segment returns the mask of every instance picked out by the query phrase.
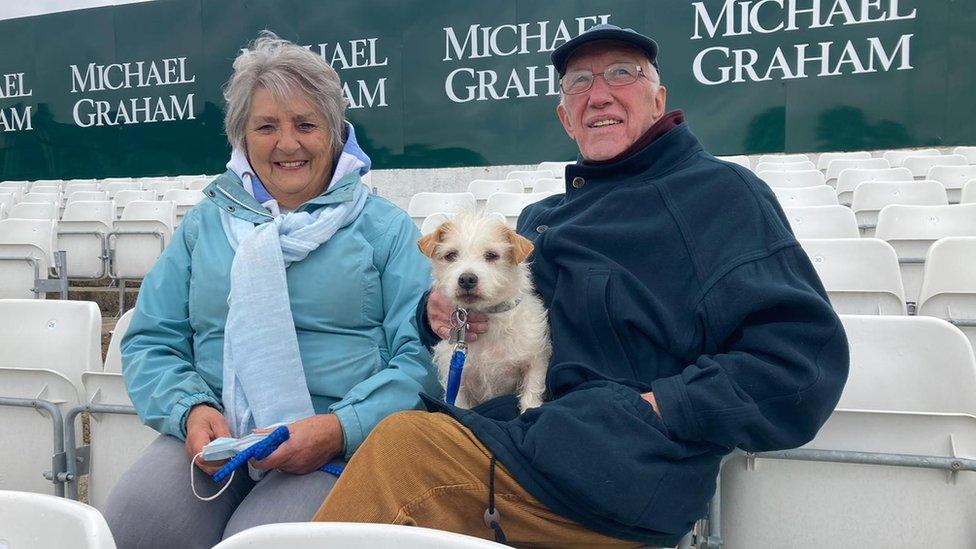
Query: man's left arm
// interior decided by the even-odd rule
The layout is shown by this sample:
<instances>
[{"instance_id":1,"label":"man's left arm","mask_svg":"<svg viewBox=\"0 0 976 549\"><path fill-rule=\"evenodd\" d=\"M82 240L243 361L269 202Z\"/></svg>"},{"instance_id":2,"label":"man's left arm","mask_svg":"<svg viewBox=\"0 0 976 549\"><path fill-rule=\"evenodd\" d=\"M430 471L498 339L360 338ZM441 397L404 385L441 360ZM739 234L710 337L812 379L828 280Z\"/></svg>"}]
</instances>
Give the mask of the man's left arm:
<instances>
[{"instance_id":1,"label":"man's left arm","mask_svg":"<svg viewBox=\"0 0 976 549\"><path fill-rule=\"evenodd\" d=\"M656 380L652 385L652 395L643 395L661 416L672 438L694 442L708 442L731 448L740 447L749 451L764 451L797 447L811 440L836 406L847 377L849 359L846 337L839 319L824 296L822 287L804 252L797 246L791 246L765 257L736 266L707 291L698 307L706 326L706 337L716 341L719 353L701 356L678 375Z\"/></svg>"}]
</instances>

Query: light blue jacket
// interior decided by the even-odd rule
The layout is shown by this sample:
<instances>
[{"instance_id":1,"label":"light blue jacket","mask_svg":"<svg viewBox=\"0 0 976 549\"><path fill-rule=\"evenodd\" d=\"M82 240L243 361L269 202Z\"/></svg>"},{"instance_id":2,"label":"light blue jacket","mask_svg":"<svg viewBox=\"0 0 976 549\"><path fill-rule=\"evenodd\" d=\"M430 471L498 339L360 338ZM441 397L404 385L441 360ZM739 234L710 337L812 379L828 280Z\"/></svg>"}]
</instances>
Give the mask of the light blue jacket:
<instances>
[{"instance_id":1,"label":"light blue jacket","mask_svg":"<svg viewBox=\"0 0 976 549\"><path fill-rule=\"evenodd\" d=\"M431 284L429 263L416 246L420 233L406 213L382 198L370 195L360 216L300 262L294 263L286 270L292 310L308 387L316 413L334 413L342 424L346 458L350 457L377 423L393 412L423 407L417 393L439 394L440 388L429 352L420 341L414 315L419 299ZM185 421L190 407L207 402L220 409L224 327L228 311L229 273L234 254L221 227L219 208L255 223L270 220L266 210L244 190L237 176L228 170L204 190L208 198L189 211L150 273L144 279L130 327L121 343L124 381L142 422L163 433L185 439ZM309 210L349 200L360 176L351 173L299 209Z\"/></svg>"}]
</instances>

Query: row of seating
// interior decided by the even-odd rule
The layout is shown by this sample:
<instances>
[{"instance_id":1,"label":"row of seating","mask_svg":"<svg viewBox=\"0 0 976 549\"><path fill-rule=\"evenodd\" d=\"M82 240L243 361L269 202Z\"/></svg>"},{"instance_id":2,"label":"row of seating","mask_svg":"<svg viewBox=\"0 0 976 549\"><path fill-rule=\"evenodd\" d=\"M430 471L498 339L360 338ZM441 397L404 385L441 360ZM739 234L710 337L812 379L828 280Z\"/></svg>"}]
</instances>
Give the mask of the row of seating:
<instances>
[{"instance_id":1,"label":"row of seating","mask_svg":"<svg viewBox=\"0 0 976 549\"><path fill-rule=\"evenodd\" d=\"M934 156L943 154L937 149L933 148L923 148L919 149L899 149L876 151L824 152L818 155L815 167L820 170L827 170L831 162L838 159L859 159L882 158L888 161L892 167L899 167L904 165L906 159L913 156ZM775 154L764 154L758 157L756 165L764 163L776 163L781 164L803 162L808 162L812 160L811 156L806 154ZM962 146L951 149L950 154L964 156L969 164L976 164L976 146ZM745 155L734 155L732 156L720 156L721 159L739 164L752 170L752 164L749 157Z\"/></svg>"},{"instance_id":2,"label":"row of seating","mask_svg":"<svg viewBox=\"0 0 976 549\"><path fill-rule=\"evenodd\" d=\"M76 205L74 209L75 214L93 208L99 209L99 216L103 210L114 219L120 219L127 204L138 201L153 201L172 202L175 206L177 226L189 209L204 199L203 192L196 190L168 190L159 198L152 190L140 191L121 191L113 197L108 196L105 191L76 191L62 204L56 195L39 196L35 193L27 193L20 202L14 194L4 193L0 190L0 219L10 218L25 219L63 219L66 212L71 206Z\"/></svg>"},{"instance_id":3,"label":"row of seating","mask_svg":"<svg viewBox=\"0 0 976 549\"><path fill-rule=\"evenodd\" d=\"M497 214L504 218L509 226L514 227L522 210L530 204L562 192L560 189L559 193L551 192L526 193L522 192L493 192L482 203L472 192L452 193L433 193L421 192L412 196L407 209L408 213L425 235L441 224L435 220L466 211L471 212L478 211L490 214Z\"/></svg>"},{"instance_id":4,"label":"row of seating","mask_svg":"<svg viewBox=\"0 0 976 549\"><path fill-rule=\"evenodd\" d=\"M960 203L965 188L969 182L976 181L976 166L946 166L941 165L931 167L923 179L916 179L907 168L849 168L842 171L830 187L834 188L841 204L851 205L853 192L862 182L922 182L931 181L939 184L946 191L948 203ZM803 188L827 185L827 180L823 173L817 170L781 170L759 172L758 176L772 188Z\"/></svg>"}]
</instances>

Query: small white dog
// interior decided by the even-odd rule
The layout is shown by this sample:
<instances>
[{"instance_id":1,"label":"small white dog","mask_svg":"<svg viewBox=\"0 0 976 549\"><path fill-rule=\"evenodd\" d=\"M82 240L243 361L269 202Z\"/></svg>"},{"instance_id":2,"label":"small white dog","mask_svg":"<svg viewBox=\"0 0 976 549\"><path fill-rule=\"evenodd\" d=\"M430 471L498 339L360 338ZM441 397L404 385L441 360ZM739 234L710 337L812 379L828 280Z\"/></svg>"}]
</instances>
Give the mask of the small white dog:
<instances>
[{"instance_id":1,"label":"small white dog","mask_svg":"<svg viewBox=\"0 0 976 549\"><path fill-rule=\"evenodd\" d=\"M468 409L497 396L514 393L518 395L520 411L541 405L551 348L546 309L534 292L526 260L533 250L532 243L519 235L497 218L470 214L460 214L420 239L419 247L432 261L435 287L455 306L489 315L489 330L469 344L456 405ZM434 347L434 360L439 370L442 385L447 385L453 343L445 339Z\"/></svg>"}]
</instances>

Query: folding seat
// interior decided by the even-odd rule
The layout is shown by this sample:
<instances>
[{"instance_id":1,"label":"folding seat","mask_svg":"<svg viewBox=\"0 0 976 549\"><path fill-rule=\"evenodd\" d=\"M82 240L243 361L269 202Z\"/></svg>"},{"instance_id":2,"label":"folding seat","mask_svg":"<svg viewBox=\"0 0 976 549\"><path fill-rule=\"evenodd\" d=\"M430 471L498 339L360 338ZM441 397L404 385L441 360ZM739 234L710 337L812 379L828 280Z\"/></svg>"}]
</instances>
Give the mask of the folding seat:
<instances>
[{"instance_id":1,"label":"folding seat","mask_svg":"<svg viewBox=\"0 0 976 549\"><path fill-rule=\"evenodd\" d=\"M505 545L474 537L445 531L412 526L364 523L282 523L257 526L238 533L217 544L213 549L245 549L264 547L287 547L291 549L315 549L323 547L355 547L359 549L381 549L385 548L410 549L504 549Z\"/></svg>"},{"instance_id":2,"label":"folding seat","mask_svg":"<svg viewBox=\"0 0 976 549\"><path fill-rule=\"evenodd\" d=\"M787 163L804 162L810 160L809 156L805 154L765 154L759 157L758 163Z\"/></svg>"},{"instance_id":3,"label":"folding seat","mask_svg":"<svg viewBox=\"0 0 976 549\"><path fill-rule=\"evenodd\" d=\"M976 164L976 147L972 146L959 146L961 147L956 147L952 150L952 154L957 154L965 156L970 164Z\"/></svg>"},{"instance_id":4,"label":"folding seat","mask_svg":"<svg viewBox=\"0 0 976 549\"><path fill-rule=\"evenodd\" d=\"M25 194L22 202L47 203L60 204L60 193L56 192L46 192L32 191Z\"/></svg>"},{"instance_id":5,"label":"folding seat","mask_svg":"<svg viewBox=\"0 0 976 549\"><path fill-rule=\"evenodd\" d=\"M896 181L894 182L865 182L858 185L853 194L852 209L858 222L862 237L870 237L874 235L880 210L890 204L943 206L948 205L946 192L942 184L936 181Z\"/></svg>"},{"instance_id":6,"label":"folding seat","mask_svg":"<svg viewBox=\"0 0 976 549\"><path fill-rule=\"evenodd\" d=\"M78 191L96 191L100 190L97 183L93 181L89 182L71 182L67 183L63 190L65 196L70 196L71 193Z\"/></svg>"},{"instance_id":7,"label":"folding seat","mask_svg":"<svg viewBox=\"0 0 976 549\"><path fill-rule=\"evenodd\" d=\"M136 460L144 448L160 434L156 431L142 424L132 407L121 373L121 356L119 345L128 327L133 311L129 310L119 320L112 334L104 370L82 373L84 401L90 414L89 478L88 495L90 503L98 509L103 509L108 495L120 477Z\"/></svg>"},{"instance_id":8,"label":"folding seat","mask_svg":"<svg viewBox=\"0 0 976 549\"><path fill-rule=\"evenodd\" d=\"M905 159L904 166L912 172L914 178L919 179L925 178L931 168L939 166L967 166L968 164L966 157L959 155L932 155L928 156L912 156Z\"/></svg>"},{"instance_id":9,"label":"folding seat","mask_svg":"<svg viewBox=\"0 0 976 549\"><path fill-rule=\"evenodd\" d=\"M61 299L67 299L67 280L63 263L64 254L55 254L56 222L52 220L14 219L0 220L0 298L44 298L46 292L61 292ZM56 266L56 274L54 279L49 279L52 266Z\"/></svg>"},{"instance_id":10,"label":"folding seat","mask_svg":"<svg viewBox=\"0 0 976 549\"><path fill-rule=\"evenodd\" d=\"M896 252L887 242L873 238L805 239L798 241L810 258L827 292L833 308L840 314L891 315L907 315L903 286Z\"/></svg>"},{"instance_id":11,"label":"folding seat","mask_svg":"<svg viewBox=\"0 0 976 549\"><path fill-rule=\"evenodd\" d=\"M751 170L751 166L750 161L748 156L744 155L733 155L729 156L717 156L716 158L723 161L732 163L737 164L741 166Z\"/></svg>"},{"instance_id":12,"label":"folding seat","mask_svg":"<svg viewBox=\"0 0 976 549\"><path fill-rule=\"evenodd\" d=\"M107 276L108 256L107 236L112 230L114 224L115 206L111 200L101 201L75 201L67 204L58 227L58 249L66 252L67 277L72 278L80 278L99 279Z\"/></svg>"},{"instance_id":13,"label":"folding seat","mask_svg":"<svg viewBox=\"0 0 976 549\"><path fill-rule=\"evenodd\" d=\"M22 201L28 190L26 184L22 182L2 182L0 185L0 193L9 193L14 195L15 202Z\"/></svg>"},{"instance_id":14,"label":"folding seat","mask_svg":"<svg viewBox=\"0 0 976 549\"><path fill-rule=\"evenodd\" d=\"M125 208L130 202L137 201L151 201L156 200L156 190L119 190L115 195L114 199L116 210L115 212L116 218L120 218Z\"/></svg>"},{"instance_id":15,"label":"folding seat","mask_svg":"<svg viewBox=\"0 0 976 549\"><path fill-rule=\"evenodd\" d=\"M511 171L506 174L506 179L515 180L519 180L523 183L523 187L526 192L531 192L536 180L541 179L550 179L555 177L555 174L549 170L533 170L529 171Z\"/></svg>"},{"instance_id":16,"label":"folding seat","mask_svg":"<svg viewBox=\"0 0 976 549\"><path fill-rule=\"evenodd\" d=\"M60 194L61 190L59 185L56 184L52 185L36 183L30 186L30 193L49 193Z\"/></svg>"},{"instance_id":17,"label":"folding seat","mask_svg":"<svg viewBox=\"0 0 976 549\"><path fill-rule=\"evenodd\" d=\"M157 198L161 198L168 190L185 190L184 184L182 180L159 179L151 179L147 180L143 180L143 186L145 189L155 191Z\"/></svg>"},{"instance_id":18,"label":"folding seat","mask_svg":"<svg viewBox=\"0 0 976 549\"><path fill-rule=\"evenodd\" d=\"M836 205L829 206L816 206L783 208L795 236L799 239L820 238L859 238L859 233L856 220L852 211L844 206Z\"/></svg>"},{"instance_id":19,"label":"folding seat","mask_svg":"<svg viewBox=\"0 0 976 549\"><path fill-rule=\"evenodd\" d=\"M779 171L769 170L757 171L757 175L772 188L798 188L820 186L826 184L823 173L815 169L807 169L809 170L785 171L787 170Z\"/></svg>"},{"instance_id":20,"label":"folding seat","mask_svg":"<svg viewBox=\"0 0 976 549\"><path fill-rule=\"evenodd\" d=\"M833 188L827 185L820 185L818 186L795 188L772 188L777 199L782 207L816 206L837 205L838 201L836 193Z\"/></svg>"},{"instance_id":21,"label":"folding seat","mask_svg":"<svg viewBox=\"0 0 976 549\"><path fill-rule=\"evenodd\" d=\"M185 185L187 190L192 191L201 191L209 185L213 180L213 179L202 177L200 178L185 180ZM368 182L364 179L364 183L368 186ZM371 175L367 172L367 176Z\"/></svg>"},{"instance_id":22,"label":"folding seat","mask_svg":"<svg viewBox=\"0 0 976 549\"><path fill-rule=\"evenodd\" d=\"M13 219L48 220L57 220L59 208L58 204L51 202L19 202L13 205L8 214L8 218Z\"/></svg>"},{"instance_id":23,"label":"folding seat","mask_svg":"<svg viewBox=\"0 0 976 549\"><path fill-rule=\"evenodd\" d=\"M938 239L951 236L976 236L976 203L944 206L918 206L890 205L882 209L878 219L876 237L887 241L893 246L898 254L905 288L906 301L917 304L925 260L929 247Z\"/></svg>"},{"instance_id":24,"label":"folding seat","mask_svg":"<svg viewBox=\"0 0 976 549\"><path fill-rule=\"evenodd\" d=\"M898 150L890 150L883 153L882 157L889 161L891 167L903 167L906 159L912 156L923 156L940 155L941 153L937 148L924 148L912 150L908 149Z\"/></svg>"},{"instance_id":25,"label":"folding seat","mask_svg":"<svg viewBox=\"0 0 976 549\"><path fill-rule=\"evenodd\" d=\"M509 226L514 228L517 223L518 217L523 209L530 204L552 196L557 193L495 193L488 198L485 208L485 213L496 213L505 216L506 222Z\"/></svg>"},{"instance_id":26,"label":"folding seat","mask_svg":"<svg viewBox=\"0 0 976 549\"><path fill-rule=\"evenodd\" d=\"M66 195L66 203L69 203L79 201L105 201L110 200L109 193L103 190L98 191L74 191Z\"/></svg>"},{"instance_id":27,"label":"folding seat","mask_svg":"<svg viewBox=\"0 0 976 549\"><path fill-rule=\"evenodd\" d=\"M133 181L112 181L104 183L103 188L107 192L110 199L115 197L118 192L125 190L141 191L142 189L141 184Z\"/></svg>"},{"instance_id":28,"label":"folding seat","mask_svg":"<svg viewBox=\"0 0 976 549\"><path fill-rule=\"evenodd\" d=\"M967 182L961 193L960 203L965 204L969 204L976 203L976 180Z\"/></svg>"},{"instance_id":29,"label":"folding seat","mask_svg":"<svg viewBox=\"0 0 976 549\"><path fill-rule=\"evenodd\" d=\"M565 170L566 166L576 164L575 160L570 161L558 162L548 161L539 163L536 169L538 171L550 171L553 175L553 177L560 179L565 179Z\"/></svg>"},{"instance_id":30,"label":"folding seat","mask_svg":"<svg viewBox=\"0 0 976 549\"><path fill-rule=\"evenodd\" d=\"M14 549L21 547L53 548L68 547L79 549L115 549L116 545L104 517L95 509L83 503L47 495L13 491L2 491L0 495L0 537L4 542L3 547Z\"/></svg>"},{"instance_id":31,"label":"folding seat","mask_svg":"<svg viewBox=\"0 0 976 549\"><path fill-rule=\"evenodd\" d=\"M566 183L564 179L559 179L554 178L550 179L537 179L531 191L534 193L542 193L561 194L565 193Z\"/></svg>"},{"instance_id":32,"label":"folding seat","mask_svg":"<svg viewBox=\"0 0 976 549\"><path fill-rule=\"evenodd\" d=\"M948 237L937 240L930 249L926 261L917 311L919 315L934 316L945 320L960 328L976 349L976 237Z\"/></svg>"},{"instance_id":33,"label":"folding seat","mask_svg":"<svg viewBox=\"0 0 976 549\"><path fill-rule=\"evenodd\" d=\"M816 165L810 161L798 161L796 162L759 162L754 170L756 174L766 171L799 171L816 170Z\"/></svg>"},{"instance_id":34,"label":"folding seat","mask_svg":"<svg viewBox=\"0 0 976 549\"><path fill-rule=\"evenodd\" d=\"M968 181L976 179L976 165L952 166L945 166L941 165L930 168L927 174L926 179L940 182L945 188L947 193L949 204L955 204L960 203L962 190L965 185Z\"/></svg>"},{"instance_id":35,"label":"folding seat","mask_svg":"<svg viewBox=\"0 0 976 549\"><path fill-rule=\"evenodd\" d=\"M857 159L843 158L830 161L825 174L828 183L836 187L836 182L841 172L847 169L881 169L890 168L888 161L882 158Z\"/></svg>"},{"instance_id":36,"label":"folding seat","mask_svg":"<svg viewBox=\"0 0 976 549\"><path fill-rule=\"evenodd\" d=\"M523 192L523 184L521 180L512 180L510 179L500 180L477 179L470 182L467 189L468 192L474 195L477 202L477 209L482 210L487 199L490 195L499 192L519 193Z\"/></svg>"},{"instance_id":37,"label":"folding seat","mask_svg":"<svg viewBox=\"0 0 976 549\"><path fill-rule=\"evenodd\" d=\"M976 361L965 337L954 327L939 319L903 316L841 316L851 351L850 375L837 409L814 440L800 450L752 455L738 453L723 463L718 497L711 512L721 531L712 530L728 549L748 547L857 548L880 546L916 547L920 546L971 547L976 539L976 460Z\"/></svg>"},{"instance_id":38,"label":"folding seat","mask_svg":"<svg viewBox=\"0 0 976 549\"><path fill-rule=\"evenodd\" d=\"M871 153L866 151L857 151L853 152L833 152L823 153L818 157L817 164L817 169L821 170L825 170L829 167L829 163L833 160L840 159L868 159L872 158Z\"/></svg>"},{"instance_id":39,"label":"folding seat","mask_svg":"<svg viewBox=\"0 0 976 549\"><path fill-rule=\"evenodd\" d=\"M409 215L413 218L415 223L420 227L427 216L437 213L458 213L464 211L475 211L477 204L475 196L469 192L456 193L422 192L412 196L407 209Z\"/></svg>"},{"instance_id":40,"label":"folding seat","mask_svg":"<svg viewBox=\"0 0 976 549\"><path fill-rule=\"evenodd\" d=\"M120 281L120 300L123 295L125 280L140 279L147 274L169 241L175 222L175 203L168 201L134 201L127 204L120 220L115 221L112 232L108 236L111 259L110 264L110 276Z\"/></svg>"},{"instance_id":41,"label":"folding seat","mask_svg":"<svg viewBox=\"0 0 976 549\"><path fill-rule=\"evenodd\" d=\"M176 226L183 220L182 219L190 209L206 197L201 191L197 190L172 189L165 192L161 200L174 202L176 210Z\"/></svg>"},{"instance_id":42,"label":"folding seat","mask_svg":"<svg viewBox=\"0 0 976 549\"><path fill-rule=\"evenodd\" d=\"M836 189L839 202L843 205L850 206L853 198L853 192L860 183L868 181L913 181L914 179L909 169L902 167L896 168L866 169L854 169L850 168L843 170L837 179L836 184Z\"/></svg>"}]
</instances>

